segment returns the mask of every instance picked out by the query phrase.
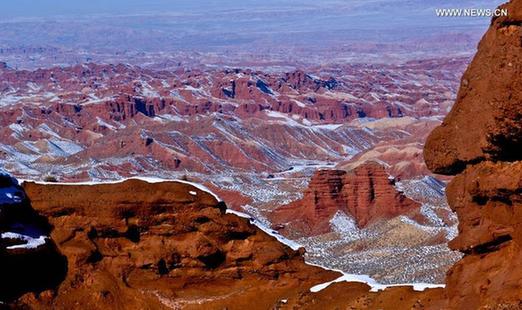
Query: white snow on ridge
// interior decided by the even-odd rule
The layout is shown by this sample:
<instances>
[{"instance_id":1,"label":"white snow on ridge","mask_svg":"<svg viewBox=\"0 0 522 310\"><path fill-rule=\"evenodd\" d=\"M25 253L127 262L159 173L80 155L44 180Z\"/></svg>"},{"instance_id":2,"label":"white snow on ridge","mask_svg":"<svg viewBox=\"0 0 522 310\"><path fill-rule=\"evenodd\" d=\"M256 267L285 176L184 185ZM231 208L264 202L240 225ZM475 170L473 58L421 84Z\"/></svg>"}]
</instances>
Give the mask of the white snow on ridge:
<instances>
[{"instance_id":1,"label":"white snow on ridge","mask_svg":"<svg viewBox=\"0 0 522 310\"><path fill-rule=\"evenodd\" d=\"M116 127L108 123L99 117L96 117L97 123L99 125L107 128L111 130L115 130L116 128Z\"/></svg>"},{"instance_id":2,"label":"white snow on ridge","mask_svg":"<svg viewBox=\"0 0 522 310\"><path fill-rule=\"evenodd\" d=\"M337 269L333 269L307 262L308 265L314 266L340 273L340 277L334 280L316 285L310 288L310 291L314 293L321 291L334 283L345 282L352 282L365 283L371 287L371 292L376 292L391 287L406 286L410 286L416 291L423 291L428 288L444 288L445 284L413 283L395 284L387 285L379 283L368 275L349 274ZM131 179L138 179L149 183L172 182L176 182L191 185L199 189L212 195L218 201L222 201L217 195L204 186L200 184L182 180L173 180L150 177L134 177L115 181L99 182L58 183L50 182L35 182L39 184L80 185L115 184L123 182ZM274 237L280 242L288 246L294 250L298 250L302 246L294 241L288 239L266 226L258 220L245 213L229 209L227 209L226 213L249 219L251 223L269 235ZM18 239L26 241L26 244L11 246L6 249L27 248L25 249L35 248L45 244L47 237L43 236L36 238L14 233L2 233L1 238ZM336 214L330 223L340 232L357 234L355 223L350 222L345 214ZM188 193L194 195L194 190ZM20 179L20 183L24 182Z\"/></svg>"},{"instance_id":3,"label":"white snow on ridge","mask_svg":"<svg viewBox=\"0 0 522 310\"><path fill-rule=\"evenodd\" d=\"M390 287L409 286L413 287L413 290L418 291L423 291L428 288L443 288L446 286L443 284L413 283L393 284L387 285L378 283L376 280L367 275L363 275L349 274L339 270L327 268L315 264L307 263L307 264L329 270L338 272L343 275L334 280L316 285L310 288L310 292L316 293L326 288L334 283L345 282L352 282L365 283L371 287L370 292L377 292L385 289Z\"/></svg>"},{"instance_id":4,"label":"white snow on ridge","mask_svg":"<svg viewBox=\"0 0 522 310\"><path fill-rule=\"evenodd\" d=\"M19 134L23 133L24 132L28 130L19 124L13 123L8 126L14 133Z\"/></svg>"},{"instance_id":5,"label":"white snow on ridge","mask_svg":"<svg viewBox=\"0 0 522 310\"><path fill-rule=\"evenodd\" d=\"M271 118L276 119L280 123L288 126L295 127L299 127L306 128L314 130L334 131L344 126L344 124L315 124L306 119L302 119L302 123L296 122L301 118L295 114L290 116L284 113L269 110L265 110L266 115Z\"/></svg>"},{"instance_id":6,"label":"white snow on ridge","mask_svg":"<svg viewBox=\"0 0 522 310\"><path fill-rule=\"evenodd\" d=\"M141 82L142 86L141 91L142 96L147 97L160 97L160 94L151 86L147 82L142 80Z\"/></svg>"},{"instance_id":7,"label":"white snow on ridge","mask_svg":"<svg viewBox=\"0 0 522 310\"><path fill-rule=\"evenodd\" d=\"M320 129L335 131L337 129L343 126L343 124L326 124L322 125L314 125L313 128Z\"/></svg>"},{"instance_id":8,"label":"white snow on ridge","mask_svg":"<svg viewBox=\"0 0 522 310\"><path fill-rule=\"evenodd\" d=\"M87 185L110 184L116 184L121 183L127 180L136 179L144 181L150 183L173 182L181 183L190 185L195 187L200 190L208 193L214 197L218 202L222 201L219 196L214 193L204 186L200 184L182 180L171 180L152 177L134 177L125 179L113 181L99 182L94 182L90 181L88 182L66 183L50 182L46 182L34 181L38 184L59 185ZM256 226L263 231L271 236L275 237L278 241L288 246L294 250L298 250L302 246L295 242L284 237L275 231L265 226L261 222L247 214L229 209L227 209L226 212L228 214L233 214L240 217L244 218L249 219L252 224ZM30 180L21 180L19 181L21 185L21 183ZM193 191L188 192L192 195L197 193Z\"/></svg>"},{"instance_id":9,"label":"white snow on ridge","mask_svg":"<svg viewBox=\"0 0 522 310\"><path fill-rule=\"evenodd\" d=\"M127 180L136 179L144 181L150 183L173 182L181 183L190 185L195 187L200 190L208 193L214 197L218 202L222 201L219 196L214 193L204 186L200 184L182 180L171 180L152 177L135 177L131 178L121 180L102 182L86 182L68 183L46 182L34 181L38 184L61 185L87 185L110 184L114 184L121 183ZM227 209L226 212L228 214L233 214L240 217L244 218L249 219L251 223L266 233L276 238L280 242L288 246L294 250L298 250L302 246L295 242L284 237L279 234L275 231L267 227L257 220L253 218L247 214L229 209ZM193 191L188 192L192 195L196 193ZM21 182L29 180L20 180L20 184Z\"/></svg>"},{"instance_id":10,"label":"white snow on ridge","mask_svg":"<svg viewBox=\"0 0 522 310\"><path fill-rule=\"evenodd\" d=\"M228 214L233 214L240 217L244 218L249 219L251 223L269 235L274 237L280 242L288 246L294 250L297 250L302 247L302 246L295 242L284 237L275 231L267 227L260 222L256 219L245 213L229 209L227 209L226 212Z\"/></svg>"},{"instance_id":11,"label":"white snow on ridge","mask_svg":"<svg viewBox=\"0 0 522 310\"><path fill-rule=\"evenodd\" d=\"M197 183L181 180L173 180L173 182L176 182L191 185L195 187L204 192L206 192L213 196L218 202L221 202L222 200L219 196L214 193L205 186Z\"/></svg>"},{"instance_id":12,"label":"white snow on ridge","mask_svg":"<svg viewBox=\"0 0 522 310\"><path fill-rule=\"evenodd\" d=\"M306 104L300 101L293 99L291 100L298 105L300 107L306 107Z\"/></svg>"},{"instance_id":13,"label":"white snow on ridge","mask_svg":"<svg viewBox=\"0 0 522 310\"><path fill-rule=\"evenodd\" d=\"M21 100L25 98L25 97L18 96L11 94L3 94L5 95L0 95L0 106L2 107L7 106L14 105L20 101Z\"/></svg>"},{"instance_id":14,"label":"white snow on ridge","mask_svg":"<svg viewBox=\"0 0 522 310\"><path fill-rule=\"evenodd\" d=\"M61 140L51 139L48 143L50 148L53 148L60 156L64 156L64 157L76 154L84 150L85 149L81 146L71 141L65 140ZM54 149L56 146L59 149Z\"/></svg>"}]
</instances>

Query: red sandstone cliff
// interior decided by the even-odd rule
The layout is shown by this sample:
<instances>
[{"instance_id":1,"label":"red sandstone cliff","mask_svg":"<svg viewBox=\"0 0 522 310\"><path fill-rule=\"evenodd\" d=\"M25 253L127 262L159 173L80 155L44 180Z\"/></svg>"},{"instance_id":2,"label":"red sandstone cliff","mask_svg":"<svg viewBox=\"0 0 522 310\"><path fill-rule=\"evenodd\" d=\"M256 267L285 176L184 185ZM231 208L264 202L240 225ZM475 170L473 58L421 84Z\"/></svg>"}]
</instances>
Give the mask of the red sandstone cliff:
<instances>
[{"instance_id":1,"label":"red sandstone cliff","mask_svg":"<svg viewBox=\"0 0 522 310\"><path fill-rule=\"evenodd\" d=\"M459 236L450 243L451 247L464 253L464 258L449 271L447 277L447 292L451 309L522 309L522 106L522 1L515 0L504 6L509 11L509 16L494 19L490 28L480 43L477 55L464 75L456 104L441 126L432 132L425 147L425 157L429 168L438 173L457 175L447 188L447 196L450 205L459 217Z\"/></svg>"},{"instance_id":2,"label":"red sandstone cliff","mask_svg":"<svg viewBox=\"0 0 522 310\"><path fill-rule=\"evenodd\" d=\"M315 173L310 182L308 188L304 193L303 198L288 205L281 207L274 212L273 218L275 223L288 223L292 229L300 229L311 235L328 232L330 228L329 222L336 213L340 211L352 216L359 227L364 227L369 224L377 221L391 218L403 214L413 213L419 208L419 204L406 197L393 186L395 181L389 177L382 165L374 162L363 164L348 172L341 170L322 170Z\"/></svg>"}]
</instances>

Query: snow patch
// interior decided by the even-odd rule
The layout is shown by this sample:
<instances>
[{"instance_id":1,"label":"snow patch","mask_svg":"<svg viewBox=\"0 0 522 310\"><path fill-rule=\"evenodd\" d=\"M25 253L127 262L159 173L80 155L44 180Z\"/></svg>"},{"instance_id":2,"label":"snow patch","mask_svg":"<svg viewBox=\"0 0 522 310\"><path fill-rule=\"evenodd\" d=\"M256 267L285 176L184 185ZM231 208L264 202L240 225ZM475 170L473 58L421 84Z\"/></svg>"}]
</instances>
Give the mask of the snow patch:
<instances>
[{"instance_id":1,"label":"snow patch","mask_svg":"<svg viewBox=\"0 0 522 310\"><path fill-rule=\"evenodd\" d=\"M8 174L0 171L0 179L2 183L2 187L0 187L0 205L11 205L21 203L25 197L24 192L17 186L19 182ZM1 208L0 211L1 214Z\"/></svg>"},{"instance_id":2,"label":"snow patch","mask_svg":"<svg viewBox=\"0 0 522 310\"><path fill-rule=\"evenodd\" d=\"M105 127L111 130L115 130L116 129L115 126L112 125L108 123L99 117L96 117L97 123L100 127L101 126Z\"/></svg>"},{"instance_id":3,"label":"snow patch","mask_svg":"<svg viewBox=\"0 0 522 310\"><path fill-rule=\"evenodd\" d=\"M16 187L14 186L10 186L8 187L0 188L0 205L11 205L21 203L24 197L24 196L23 192Z\"/></svg>"},{"instance_id":4,"label":"snow patch","mask_svg":"<svg viewBox=\"0 0 522 310\"><path fill-rule=\"evenodd\" d=\"M45 236L40 236L36 238L34 238L30 236L22 234L10 232L5 232L7 233L2 233L0 236L3 239L13 239L20 240L26 243L22 244L16 245L6 247L7 250L22 249L35 249L41 246L45 245L46 241L48 238Z\"/></svg>"},{"instance_id":5,"label":"snow patch","mask_svg":"<svg viewBox=\"0 0 522 310\"><path fill-rule=\"evenodd\" d=\"M8 126L14 133L19 134L20 134L28 130L19 124L13 123Z\"/></svg>"},{"instance_id":6,"label":"snow patch","mask_svg":"<svg viewBox=\"0 0 522 310\"><path fill-rule=\"evenodd\" d=\"M145 81L141 81L142 86L141 91L142 96L147 97L160 97L160 94L152 87Z\"/></svg>"},{"instance_id":7,"label":"snow patch","mask_svg":"<svg viewBox=\"0 0 522 310\"><path fill-rule=\"evenodd\" d=\"M306 107L306 104L300 101L293 99L292 100L293 102L300 107Z\"/></svg>"},{"instance_id":8,"label":"snow patch","mask_svg":"<svg viewBox=\"0 0 522 310\"><path fill-rule=\"evenodd\" d=\"M52 153L57 155L58 156L66 157L80 152L84 150L83 147L71 141L63 140L59 140L51 139L48 144L50 149Z\"/></svg>"},{"instance_id":9,"label":"snow patch","mask_svg":"<svg viewBox=\"0 0 522 310\"><path fill-rule=\"evenodd\" d=\"M342 235L343 239L355 240L360 238L360 230L357 225L354 219L345 213L341 211L337 211L330 221L330 223L334 231Z\"/></svg>"},{"instance_id":10,"label":"snow patch","mask_svg":"<svg viewBox=\"0 0 522 310\"><path fill-rule=\"evenodd\" d=\"M324 125L318 125L312 126L317 129L329 130L333 131L343 126L343 124L326 124Z\"/></svg>"},{"instance_id":11,"label":"snow patch","mask_svg":"<svg viewBox=\"0 0 522 310\"><path fill-rule=\"evenodd\" d=\"M413 283L396 284L386 285L378 283L376 280L367 275L361 275L351 274L345 273L339 270L326 268L322 266L317 265L308 263L310 265L333 271L339 272L343 275L334 280L316 285L310 288L310 292L316 293L326 288L332 284L342 282L351 282L364 283L371 287L370 292L377 292L390 287L407 286L411 286L416 291L423 291L428 288L443 288L446 286L443 284Z\"/></svg>"}]
</instances>

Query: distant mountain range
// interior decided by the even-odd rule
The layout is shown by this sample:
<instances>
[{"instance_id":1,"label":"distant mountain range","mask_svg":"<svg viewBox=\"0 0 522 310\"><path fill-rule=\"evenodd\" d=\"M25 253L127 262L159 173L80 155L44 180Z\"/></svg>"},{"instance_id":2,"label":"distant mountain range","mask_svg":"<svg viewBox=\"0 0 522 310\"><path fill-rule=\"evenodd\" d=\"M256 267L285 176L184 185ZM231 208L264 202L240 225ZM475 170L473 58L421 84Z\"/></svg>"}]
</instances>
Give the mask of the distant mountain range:
<instances>
[{"instance_id":1,"label":"distant mountain range","mask_svg":"<svg viewBox=\"0 0 522 310\"><path fill-rule=\"evenodd\" d=\"M57 65L71 65L92 60L107 63L131 62L137 64L157 64L161 60L181 61L192 65L194 61L214 65L233 65L241 60L242 66L251 59L264 59L264 65L271 61L297 63L381 62L400 61L444 55L472 55L479 37L489 23L489 18L443 18L435 16L435 8L464 7L494 8L498 1L423 1L419 0L389 1L294 1L212 1L105 1L73 2L44 0L30 5L23 1L5 4L0 15L0 59L20 68L33 68ZM36 50L50 48L56 51L50 54ZM25 52L16 52L12 49L23 49Z\"/></svg>"}]
</instances>

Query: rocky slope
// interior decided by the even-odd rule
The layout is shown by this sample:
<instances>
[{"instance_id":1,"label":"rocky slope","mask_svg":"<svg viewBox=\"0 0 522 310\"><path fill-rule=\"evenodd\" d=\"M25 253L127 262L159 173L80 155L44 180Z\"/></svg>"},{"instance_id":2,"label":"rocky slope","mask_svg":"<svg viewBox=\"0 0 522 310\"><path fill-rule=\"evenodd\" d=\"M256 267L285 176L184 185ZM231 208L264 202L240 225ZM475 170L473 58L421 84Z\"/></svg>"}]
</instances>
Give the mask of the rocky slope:
<instances>
[{"instance_id":1,"label":"rocky slope","mask_svg":"<svg viewBox=\"0 0 522 310\"><path fill-rule=\"evenodd\" d=\"M450 244L465 256L447 273L447 288L416 292L408 287L391 288L379 293L370 293L368 285L342 282L333 284L321 290L309 290L313 285L336 278L337 274L304 264L301 252L290 249L239 217L225 213L225 207L209 194L187 184L171 183L150 184L135 180L117 184L81 186L26 184L25 189L35 209L47 218L54 229L50 234L56 245L54 249L48 237L51 228L31 210L20 189L11 178L2 178L1 223L2 236L0 258L3 262L17 255L11 246L27 246L32 237L24 233L23 226L37 227L41 232L37 238L45 241L40 247L50 250L51 262L64 262L60 252L67 257L67 277L54 282L22 287L2 297L14 306L49 309L95 309L136 307L152 309L175 308L241 309L246 307L263 309L276 308L432 309L519 309L522 305L521 245L522 169L520 161L520 83L522 44L522 1L515 0L506 5L511 16L493 20L492 25L479 47L479 52L465 75L456 105L444 122L429 138L424 154L429 168L440 173L456 175L447 188L448 201L460 219L459 236ZM30 258L35 249L26 249L20 255ZM9 211L14 204L25 216ZM36 267L44 261L33 261ZM15 225L22 220L26 226Z\"/></svg>"},{"instance_id":2,"label":"rocky slope","mask_svg":"<svg viewBox=\"0 0 522 310\"><path fill-rule=\"evenodd\" d=\"M522 164L521 160L522 74L522 1L515 0L505 5L510 16L494 19L490 28L480 43L477 55L464 75L456 104L441 126L430 135L425 150L425 157L430 168L435 172L457 175L449 185L447 191L449 204L459 217L459 236L450 243L451 247L464 253L464 258L451 268L447 277L447 291L450 305L455 309L469 308L500 309L519 309L522 305Z\"/></svg>"},{"instance_id":3,"label":"rocky slope","mask_svg":"<svg viewBox=\"0 0 522 310\"><path fill-rule=\"evenodd\" d=\"M273 215L273 223L286 223L288 226L284 228L293 231L297 229L306 231L308 236L327 232L331 230L331 220L339 212L351 216L359 228L363 228L376 221L386 220L404 214L413 214L419 211L420 205L397 191L394 185L395 180L388 175L382 165L375 162L368 162L348 172L341 170L321 170L315 173L310 182L308 188L304 193L302 199L277 209Z\"/></svg>"},{"instance_id":4,"label":"rocky slope","mask_svg":"<svg viewBox=\"0 0 522 310\"><path fill-rule=\"evenodd\" d=\"M420 176L426 176L431 174L424 161L423 154L424 145L427 137L434 128L440 124L440 121L435 119L420 121L406 117L405 118L391 119L387 118L377 120L365 125L371 130L380 131L384 131L389 129L394 130L399 128L411 134L409 136L400 139L386 140L380 141L363 152L357 154L351 158L337 164L336 168L344 170L351 170L365 162L370 161L376 161L386 164L388 173L398 179L414 179ZM437 178L445 179L439 175Z\"/></svg>"}]
</instances>

